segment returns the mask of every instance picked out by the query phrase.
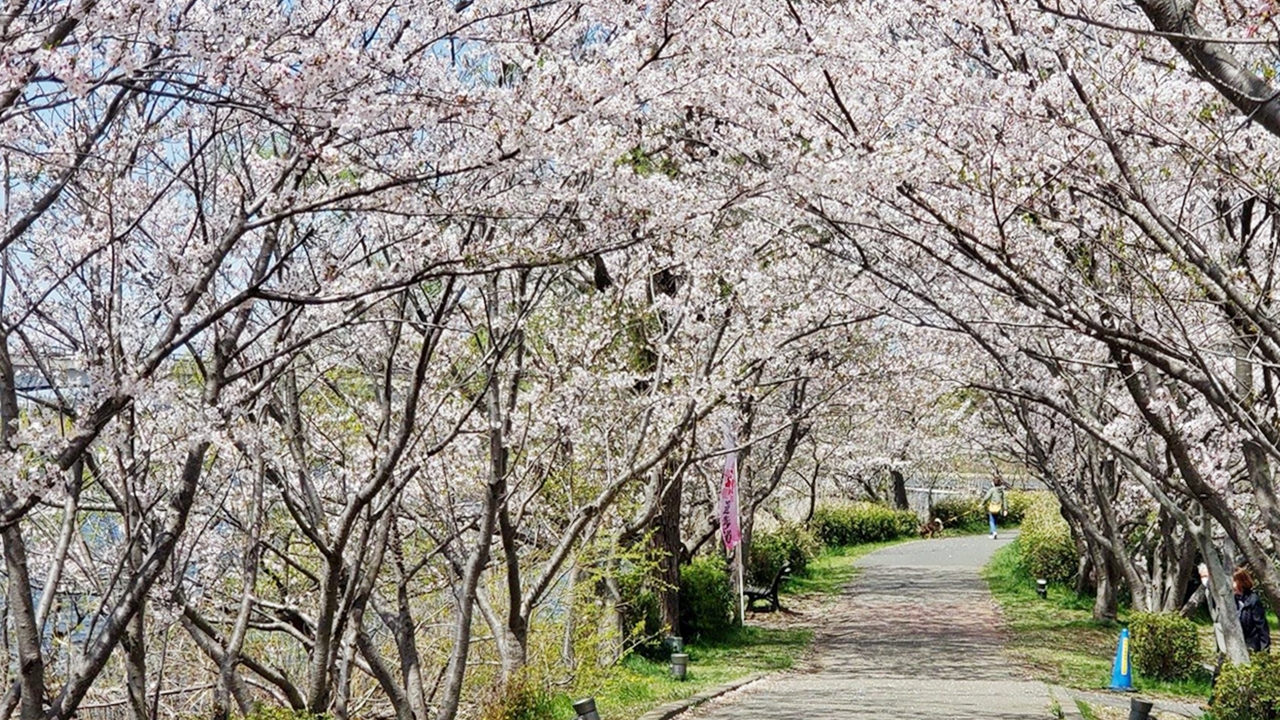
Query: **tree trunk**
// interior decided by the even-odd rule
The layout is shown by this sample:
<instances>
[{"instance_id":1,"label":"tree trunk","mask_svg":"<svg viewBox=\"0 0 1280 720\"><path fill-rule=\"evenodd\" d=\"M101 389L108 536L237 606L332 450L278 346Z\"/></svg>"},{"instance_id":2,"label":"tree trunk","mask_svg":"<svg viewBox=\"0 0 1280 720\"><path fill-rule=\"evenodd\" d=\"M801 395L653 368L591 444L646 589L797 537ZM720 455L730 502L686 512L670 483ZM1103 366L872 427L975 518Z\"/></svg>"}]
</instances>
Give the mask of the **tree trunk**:
<instances>
[{"instance_id":1,"label":"tree trunk","mask_svg":"<svg viewBox=\"0 0 1280 720\"><path fill-rule=\"evenodd\" d=\"M1140 0L1136 3L1145 13L1156 30L1166 33L1169 44L1191 64L1197 75L1209 83L1225 98L1239 109L1244 116L1256 122L1273 135L1280 136L1280 95L1266 79L1253 72L1250 63L1236 56L1232 44L1211 40L1196 18L1196 0Z\"/></svg>"},{"instance_id":2,"label":"tree trunk","mask_svg":"<svg viewBox=\"0 0 1280 720\"><path fill-rule=\"evenodd\" d=\"M501 432L501 401L497 378L491 374L487 391L489 396L487 400L490 425L489 441L490 449L490 473L475 545L463 571L456 604L457 614L454 625L453 647L445 677L445 685L437 720L454 720L458 712L470 648L471 628L480 576L488 562L498 509L506 496L507 452Z\"/></svg>"},{"instance_id":3,"label":"tree trunk","mask_svg":"<svg viewBox=\"0 0 1280 720\"><path fill-rule=\"evenodd\" d=\"M146 653L144 616L145 601L140 606L129 622L121 642L125 657L127 707L129 720L147 720L149 715L147 706L146 687Z\"/></svg>"},{"instance_id":4,"label":"tree trunk","mask_svg":"<svg viewBox=\"0 0 1280 720\"><path fill-rule=\"evenodd\" d=\"M243 687L243 683L238 683L237 668L253 610L260 551L259 544L263 520L265 469L260 453L255 460L255 471L252 492L252 515L249 526L249 533L246 539L242 564L243 584L240 604L234 626L223 657L219 665L219 682L215 693L214 720L224 720L230 716L230 705L232 697L236 699L241 715L247 715L251 711L243 692L237 693L237 688Z\"/></svg>"},{"instance_id":5,"label":"tree trunk","mask_svg":"<svg viewBox=\"0 0 1280 720\"><path fill-rule=\"evenodd\" d=\"M905 479L901 471L895 468L890 470L894 502L895 507L899 510L906 510L910 509L908 496L905 483Z\"/></svg>"},{"instance_id":6,"label":"tree trunk","mask_svg":"<svg viewBox=\"0 0 1280 720\"><path fill-rule=\"evenodd\" d=\"M658 565L657 574L659 582L658 593L661 624L672 634L680 635L680 562L682 549L681 532L681 510L683 495L683 472L675 472L672 461L664 463L659 516L653 539L658 552Z\"/></svg>"},{"instance_id":7,"label":"tree trunk","mask_svg":"<svg viewBox=\"0 0 1280 720\"><path fill-rule=\"evenodd\" d=\"M817 488L820 469L820 465L815 462L814 470L808 482L808 502L804 519L804 523L807 527L812 520L816 509L816 503L818 492Z\"/></svg>"},{"instance_id":8,"label":"tree trunk","mask_svg":"<svg viewBox=\"0 0 1280 720\"><path fill-rule=\"evenodd\" d=\"M1226 500L1204 477L1193 456L1188 439L1159 413L1152 409L1148 386L1154 382L1136 370L1130 357L1118 348L1113 348L1112 354L1122 372L1127 389L1148 424L1164 441L1169 454L1191 494L1208 515L1221 524L1228 536L1237 546L1249 562L1263 594L1273 606L1280 604L1280 576L1272 560L1254 538L1247 523L1243 522Z\"/></svg>"},{"instance_id":9,"label":"tree trunk","mask_svg":"<svg viewBox=\"0 0 1280 720\"><path fill-rule=\"evenodd\" d=\"M21 720L44 720L44 661L42 656L40 628L35 624L35 610L27 563L25 541L18 526L15 522L1 531L7 574L7 597L13 624L13 632L18 644L19 706Z\"/></svg>"},{"instance_id":10,"label":"tree trunk","mask_svg":"<svg viewBox=\"0 0 1280 720\"><path fill-rule=\"evenodd\" d=\"M1111 622L1116 621L1118 612L1118 589L1122 575L1116 566L1115 562L1108 558L1105 552L1099 551L1095 569L1097 579L1096 584L1093 617L1096 621Z\"/></svg>"},{"instance_id":11,"label":"tree trunk","mask_svg":"<svg viewBox=\"0 0 1280 720\"><path fill-rule=\"evenodd\" d=\"M21 720L40 720L44 715L45 669L41 643L42 629L37 619L27 562L26 544L19 523L16 519L10 524L0 528L0 538L2 542L7 574L7 598L18 648L18 674ZM14 453L11 441L19 420L14 368L8 350L8 335L0 336L0 453ZM2 494L5 510L18 504L19 499L7 490Z\"/></svg>"},{"instance_id":12,"label":"tree trunk","mask_svg":"<svg viewBox=\"0 0 1280 720\"><path fill-rule=\"evenodd\" d=\"M1219 649L1231 663L1248 664L1249 654L1237 613L1230 583L1230 570L1222 561L1222 557L1212 543L1210 536L1208 519L1204 518L1196 535L1197 542L1209 572L1209 585L1207 593L1215 625L1215 635L1223 645Z\"/></svg>"},{"instance_id":13,"label":"tree trunk","mask_svg":"<svg viewBox=\"0 0 1280 720\"><path fill-rule=\"evenodd\" d=\"M509 505L505 500L498 513L498 527L506 568L508 607L505 627L494 628L502 637L501 647L505 650L502 654L501 681L505 688L523 668L527 660L528 622L522 611L523 596L516 533L510 517Z\"/></svg>"},{"instance_id":14,"label":"tree trunk","mask_svg":"<svg viewBox=\"0 0 1280 720\"><path fill-rule=\"evenodd\" d=\"M146 692L146 655L145 618L146 602L144 598L128 623L121 640L126 672L126 704L129 720L147 720L148 716ZM134 497L125 500L131 517L128 523L129 533L133 535L129 551L128 565L131 574L138 574L145 559L140 535L145 527L142 517L143 510Z\"/></svg>"},{"instance_id":15,"label":"tree trunk","mask_svg":"<svg viewBox=\"0 0 1280 720\"><path fill-rule=\"evenodd\" d=\"M1091 589L1091 579L1093 588L1097 586L1096 571L1097 563L1095 559L1097 554L1090 544L1090 552L1081 555L1078 561L1075 581L1073 591L1080 596L1087 595Z\"/></svg>"},{"instance_id":16,"label":"tree trunk","mask_svg":"<svg viewBox=\"0 0 1280 720\"><path fill-rule=\"evenodd\" d=\"M399 574L396 599L396 618L392 628L395 637L401 672L401 676L408 702L416 719L424 720L428 719L428 712L420 656L416 643L415 628L410 604L408 587L411 580L406 570L400 535L393 530L391 540L395 564Z\"/></svg>"},{"instance_id":17,"label":"tree trunk","mask_svg":"<svg viewBox=\"0 0 1280 720\"><path fill-rule=\"evenodd\" d=\"M309 712L319 715L328 712L331 695L331 674L334 668L336 645L334 641L335 620L338 608L343 560L341 555L331 555L323 560L321 575L321 595L319 612L316 617L314 644L311 649L310 674L307 695L307 707Z\"/></svg>"}]
</instances>

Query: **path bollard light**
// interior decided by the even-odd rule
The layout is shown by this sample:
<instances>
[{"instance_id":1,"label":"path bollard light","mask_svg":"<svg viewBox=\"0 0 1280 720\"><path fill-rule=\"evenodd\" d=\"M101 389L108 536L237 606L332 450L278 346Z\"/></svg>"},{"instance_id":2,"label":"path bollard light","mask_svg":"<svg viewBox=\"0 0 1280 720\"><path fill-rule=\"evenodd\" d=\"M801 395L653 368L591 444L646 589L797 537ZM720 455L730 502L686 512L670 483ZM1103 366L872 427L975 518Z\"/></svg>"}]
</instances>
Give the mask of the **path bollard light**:
<instances>
[{"instance_id":1,"label":"path bollard light","mask_svg":"<svg viewBox=\"0 0 1280 720\"><path fill-rule=\"evenodd\" d=\"M1047 586L1048 582L1047 579L1036 579L1036 592L1040 598L1045 599L1047 598Z\"/></svg>"},{"instance_id":2,"label":"path bollard light","mask_svg":"<svg viewBox=\"0 0 1280 720\"><path fill-rule=\"evenodd\" d=\"M673 653L671 657L671 674L674 679L681 681L685 680L687 673L688 655L685 653Z\"/></svg>"},{"instance_id":3,"label":"path bollard light","mask_svg":"<svg viewBox=\"0 0 1280 720\"><path fill-rule=\"evenodd\" d=\"M596 708L594 698L587 698L573 702L573 708L577 715L577 720L601 720Z\"/></svg>"},{"instance_id":4,"label":"path bollard light","mask_svg":"<svg viewBox=\"0 0 1280 720\"><path fill-rule=\"evenodd\" d=\"M1153 702L1143 701L1135 698L1131 700L1131 707L1129 716L1129 720L1149 720L1153 706Z\"/></svg>"},{"instance_id":5,"label":"path bollard light","mask_svg":"<svg viewBox=\"0 0 1280 720\"><path fill-rule=\"evenodd\" d=\"M666 637L665 642L666 647L673 653L679 653L684 651L683 641L681 636L670 635Z\"/></svg>"}]
</instances>

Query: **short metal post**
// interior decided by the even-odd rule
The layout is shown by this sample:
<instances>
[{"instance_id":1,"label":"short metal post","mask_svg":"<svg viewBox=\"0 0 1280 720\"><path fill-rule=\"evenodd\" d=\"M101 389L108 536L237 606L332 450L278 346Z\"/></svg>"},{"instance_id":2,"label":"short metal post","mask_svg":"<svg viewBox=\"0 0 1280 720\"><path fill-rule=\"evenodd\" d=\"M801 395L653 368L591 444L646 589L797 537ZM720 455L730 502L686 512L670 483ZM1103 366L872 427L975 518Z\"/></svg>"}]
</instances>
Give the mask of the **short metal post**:
<instances>
[{"instance_id":1,"label":"short metal post","mask_svg":"<svg viewBox=\"0 0 1280 720\"><path fill-rule=\"evenodd\" d=\"M673 653L671 657L671 674L674 679L681 681L685 680L687 673L688 655L685 653Z\"/></svg>"},{"instance_id":2,"label":"short metal post","mask_svg":"<svg viewBox=\"0 0 1280 720\"><path fill-rule=\"evenodd\" d=\"M1148 720L1153 707L1153 702L1144 701L1134 698L1131 701L1131 706L1129 720Z\"/></svg>"},{"instance_id":3,"label":"short metal post","mask_svg":"<svg viewBox=\"0 0 1280 720\"><path fill-rule=\"evenodd\" d=\"M1047 586L1048 582L1047 579L1036 579L1036 593L1043 599L1047 598Z\"/></svg>"},{"instance_id":4,"label":"short metal post","mask_svg":"<svg viewBox=\"0 0 1280 720\"><path fill-rule=\"evenodd\" d=\"M601 720L596 708L594 698L586 698L573 703L574 710L577 714L577 720Z\"/></svg>"}]
</instances>

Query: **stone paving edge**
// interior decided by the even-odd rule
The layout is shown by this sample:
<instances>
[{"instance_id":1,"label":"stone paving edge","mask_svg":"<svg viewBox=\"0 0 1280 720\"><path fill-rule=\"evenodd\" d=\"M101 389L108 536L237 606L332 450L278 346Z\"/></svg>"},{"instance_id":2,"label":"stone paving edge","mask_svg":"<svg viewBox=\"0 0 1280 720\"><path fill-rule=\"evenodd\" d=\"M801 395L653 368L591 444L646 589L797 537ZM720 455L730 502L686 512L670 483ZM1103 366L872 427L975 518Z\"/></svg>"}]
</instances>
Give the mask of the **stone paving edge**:
<instances>
[{"instance_id":1,"label":"stone paving edge","mask_svg":"<svg viewBox=\"0 0 1280 720\"><path fill-rule=\"evenodd\" d=\"M1051 697L1058 705L1061 720L1085 720L1079 710L1075 703L1074 697L1068 689L1061 686L1053 685L1048 685L1049 693Z\"/></svg>"},{"instance_id":2,"label":"stone paving edge","mask_svg":"<svg viewBox=\"0 0 1280 720\"><path fill-rule=\"evenodd\" d=\"M637 720L669 720L678 716L691 709L728 693L765 678L772 674L767 672L757 672L722 685L696 694L687 698L663 705L640 716Z\"/></svg>"},{"instance_id":3,"label":"stone paving edge","mask_svg":"<svg viewBox=\"0 0 1280 720\"><path fill-rule=\"evenodd\" d=\"M1123 712L1129 709L1129 699L1136 698L1152 701L1154 705L1152 716L1161 715L1171 715L1190 720L1196 720L1205 714L1200 708L1187 703L1139 694L1114 693L1073 689L1055 685L1049 687L1056 697L1066 697L1069 701L1071 711L1075 711L1075 715L1067 711L1067 703L1058 700L1065 713L1065 720L1074 720L1081 717L1075 705L1077 698L1094 705L1103 705Z\"/></svg>"}]
</instances>

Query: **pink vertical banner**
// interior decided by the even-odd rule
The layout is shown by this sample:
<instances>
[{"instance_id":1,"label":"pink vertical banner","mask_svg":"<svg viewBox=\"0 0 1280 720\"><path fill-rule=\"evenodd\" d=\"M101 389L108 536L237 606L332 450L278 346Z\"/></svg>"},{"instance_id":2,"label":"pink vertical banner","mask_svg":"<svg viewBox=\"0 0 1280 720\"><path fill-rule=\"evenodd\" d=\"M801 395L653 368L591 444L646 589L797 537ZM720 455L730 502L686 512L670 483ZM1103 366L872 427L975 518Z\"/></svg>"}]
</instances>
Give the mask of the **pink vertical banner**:
<instances>
[{"instance_id":1,"label":"pink vertical banner","mask_svg":"<svg viewBox=\"0 0 1280 720\"><path fill-rule=\"evenodd\" d=\"M722 537L726 550L733 550L741 541L741 530L739 517L738 496L738 482L736 460L736 453L730 453L726 458L723 474L720 498L720 523Z\"/></svg>"}]
</instances>

